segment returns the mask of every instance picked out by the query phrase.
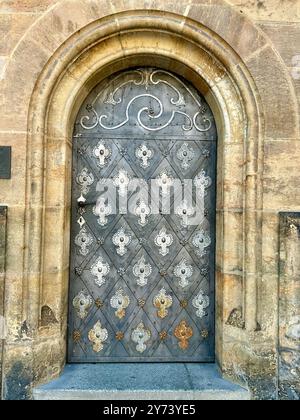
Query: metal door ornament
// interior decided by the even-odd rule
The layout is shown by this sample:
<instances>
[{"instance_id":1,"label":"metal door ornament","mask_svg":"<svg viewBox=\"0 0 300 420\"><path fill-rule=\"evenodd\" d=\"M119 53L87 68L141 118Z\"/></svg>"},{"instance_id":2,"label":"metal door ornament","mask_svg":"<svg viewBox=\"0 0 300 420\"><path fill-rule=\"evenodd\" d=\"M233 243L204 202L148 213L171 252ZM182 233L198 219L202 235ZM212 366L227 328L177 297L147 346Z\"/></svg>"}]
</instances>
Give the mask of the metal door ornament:
<instances>
[{"instance_id":1,"label":"metal door ornament","mask_svg":"<svg viewBox=\"0 0 300 420\"><path fill-rule=\"evenodd\" d=\"M127 171L123 169L121 169L115 177L114 176L113 182L115 186L119 188L119 195L122 197L126 197L128 191L128 187L130 182L130 177Z\"/></svg>"},{"instance_id":2,"label":"metal door ornament","mask_svg":"<svg viewBox=\"0 0 300 420\"><path fill-rule=\"evenodd\" d=\"M175 209L175 214L180 218L180 222L182 227L187 228L189 225L189 220L195 213L195 209L189 206L187 200L183 200L181 204Z\"/></svg>"},{"instance_id":3,"label":"metal door ornament","mask_svg":"<svg viewBox=\"0 0 300 420\"><path fill-rule=\"evenodd\" d=\"M78 317L83 320L83 319L87 317L90 308L92 307L93 301L92 297L83 291L81 291L73 300L73 307L76 309Z\"/></svg>"},{"instance_id":4,"label":"metal door ornament","mask_svg":"<svg viewBox=\"0 0 300 420\"><path fill-rule=\"evenodd\" d=\"M208 232L206 232L202 229L195 234L192 241L193 244L196 249L196 253L201 257L204 257L207 253L207 249L211 244L211 240L210 236Z\"/></svg>"},{"instance_id":5,"label":"metal door ornament","mask_svg":"<svg viewBox=\"0 0 300 420\"><path fill-rule=\"evenodd\" d=\"M186 259L185 258L180 261L180 263L175 267L174 271L174 275L178 278L179 278L179 285L182 289L186 288L191 285L190 284L189 280L192 276L194 271L192 265L188 264Z\"/></svg>"},{"instance_id":6,"label":"metal door ornament","mask_svg":"<svg viewBox=\"0 0 300 420\"><path fill-rule=\"evenodd\" d=\"M146 144L144 144L139 147L139 148L136 149L135 154L136 158L138 158L140 162L140 166L144 169L146 169L150 166L150 162L153 157L153 152L152 150L148 148Z\"/></svg>"},{"instance_id":7,"label":"metal door ornament","mask_svg":"<svg viewBox=\"0 0 300 420\"><path fill-rule=\"evenodd\" d=\"M92 235L88 233L85 227L82 227L82 228L78 234L75 238L75 243L79 248L79 253L84 256L87 256L89 252L89 247L93 244L94 240Z\"/></svg>"},{"instance_id":8,"label":"metal door ornament","mask_svg":"<svg viewBox=\"0 0 300 420\"><path fill-rule=\"evenodd\" d=\"M133 270L133 274L137 279L137 285L141 287L145 287L148 283L148 279L152 272L152 268L151 264L147 263L145 257L146 256L142 256L136 264L134 265Z\"/></svg>"},{"instance_id":9,"label":"metal door ornament","mask_svg":"<svg viewBox=\"0 0 300 420\"><path fill-rule=\"evenodd\" d=\"M165 170L160 173L160 174L156 179L157 186L161 188L162 195L165 196L169 194L170 192L170 188L174 185L174 181L173 177L169 174L167 170Z\"/></svg>"},{"instance_id":10,"label":"metal door ornament","mask_svg":"<svg viewBox=\"0 0 300 420\"><path fill-rule=\"evenodd\" d=\"M126 310L130 304L130 299L125 293L123 289L119 289L111 299L110 302L112 308L116 309L115 316L120 319L120 320L124 318L126 314Z\"/></svg>"},{"instance_id":11,"label":"metal door ornament","mask_svg":"<svg viewBox=\"0 0 300 420\"><path fill-rule=\"evenodd\" d=\"M108 223L108 215L109 217L112 213L112 207L108 204L106 204L105 199L106 198L100 198L97 203L95 207L94 205L93 212L93 213L98 219L98 224L103 227L107 225Z\"/></svg>"},{"instance_id":12,"label":"metal door ornament","mask_svg":"<svg viewBox=\"0 0 300 420\"><path fill-rule=\"evenodd\" d=\"M151 213L151 209L145 201L141 200L134 210L135 215L138 217L138 222L140 226L144 227L146 226L148 222L148 218Z\"/></svg>"},{"instance_id":13,"label":"metal door ornament","mask_svg":"<svg viewBox=\"0 0 300 420\"><path fill-rule=\"evenodd\" d=\"M168 234L167 231L166 227L163 227L155 238L155 245L160 248L159 251L160 254L164 257L169 254L170 250L171 249L169 249L173 242L173 236L172 234Z\"/></svg>"},{"instance_id":14,"label":"metal door ornament","mask_svg":"<svg viewBox=\"0 0 300 420\"><path fill-rule=\"evenodd\" d=\"M208 296L203 293L205 292L201 291L200 291L197 296L193 299L192 303L193 307L197 309L196 312L197 317L198 317L201 319L207 316L207 312L205 310L209 307L210 303L210 300Z\"/></svg>"},{"instance_id":15,"label":"metal door ornament","mask_svg":"<svg viewBox=\"0 0 300 420\"><path fill-rule=\"evenodd\" d=\"M188 349L189 347L189 341L193 336L194 335L193 330L188 324L189 323L185 320L184 320L180 322L180 323L175 329L174 334L176 338L177 338L179 342L178 344L180 349L184 351Z\"/></svg>"},{"instance_id":16,"label":"metal door ornament","mask_svg":"<svg viewBox=\"0 0 300 420\"><path fill-rule=\"evenodd\" d=\"M192 147L190 147L188 143L184 143L178 150L176 155L179 160L180 160L182 169L185 170L189 169L191 167L191 163L195 157L195 153Z\"/></svg>"},{"instance_id":17,"label":"metal door ornament","mask_svg":"<svg viewBox=\"0 0 300 420\"><path fill-rule=\"evenodd\" d=\"M93 152L94 155L97 159L98 166L102 169L107 165L110 157L111 157L112 153L112 152L111 148L107 147L105 142L101 141L100 141L94 149Z\"/></svg>"},{"instance_id":18,"label":"metal door ornament","mask_svg":"<svg viewBox=\"0 0 300 420\"><path fill-rule=\"evenodd\" d=\"M168 295L165 288L162 288L156 296L154 297L153 302L154 307L158 309L157 312L157 316L162 319L166 318L168 315L168 309L172 307L173 301L172 296Z\"/></svg>"},{"instance_id":19,"label":"metal door ornament","mask_svg":"<svg viewBox=\"0 0 300 420\"><path fill-rule=\"evenodd\" d=\"M95 284L100 287L106 282L106 277L109 273L110 271L110 267L109 263L105 262L103 258L99 257L92 266L90 271L94 279Z\"/></svg>"},{"instance_id":20,"label":"metal door ornament","mask_svg":"<svg viewBox=\"0 0 300 420\"><path fill-rule=\"evenodd\" d=\"M99 320L90 331L89 330L88 337L89 341L91 342L93 347L93 351L96 353L100 353L104 348L104 344L108 339L108 332L106 328L102 328L101 322Z\"/></svg>"},{"instance_id":21,"label":"metal door ornament","mask_svg":"<svg viewBox=\"0 0 300 420\"><path fill-rule=\"evenodd\" d=\"M136 344L136 351L140 353L144 353L147 349L147 343L150 339L151 338L151 334L150 330L147 330L143 322L141 322L133 331L131 337L132 341Z\"/></svg>"},{"instance_id":22,"label":"metal door ornament","mask_svg":"<svg viewBox=\"0 0 300 420\"><path fill-rule=\"evenodd\" d=\"M128 250L127 247L131 242L132 238L131 235L127 234L124 228L122 226L114 235L112 239L113 244L115 245L117 254L122 257L126 254Z\"/></svg>"},{"instance_id":23,"label":"metal door ornament","mask_svg":"<svg viewBox=\"0 0 300 420\"><path fill-rule=\"evenodd\" d=\"M82 169L81 173L78 174L76 178L76 182L80 185L81 192L83 195L87 195L89 193L90 189L90 188L94 183L95 179L93 174L86 168L85 168L83 169Z\"/></svg>"}]
</instances>

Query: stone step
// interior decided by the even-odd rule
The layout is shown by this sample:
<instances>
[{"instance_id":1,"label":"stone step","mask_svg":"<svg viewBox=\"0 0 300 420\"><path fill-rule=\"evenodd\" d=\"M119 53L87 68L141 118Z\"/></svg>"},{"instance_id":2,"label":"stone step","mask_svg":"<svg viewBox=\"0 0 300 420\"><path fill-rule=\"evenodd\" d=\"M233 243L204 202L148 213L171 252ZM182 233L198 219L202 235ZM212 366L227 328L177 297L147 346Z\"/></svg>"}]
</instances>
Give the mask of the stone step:
<instances>
[{"instance_id":1,"label":"stone step","mask_svg":"<svg viewBox=\"0 0 300 420\"><path fill-rule=\"evenodd\" d=\"M250 400L249 391L223 379L220 375L216 365L212 364L186 364L182 363L174 364L134 364L94 364L67 365L62 375L56 380L34 389L34 400L41 400L148 400Z\"/></svg>"}]
</instances>

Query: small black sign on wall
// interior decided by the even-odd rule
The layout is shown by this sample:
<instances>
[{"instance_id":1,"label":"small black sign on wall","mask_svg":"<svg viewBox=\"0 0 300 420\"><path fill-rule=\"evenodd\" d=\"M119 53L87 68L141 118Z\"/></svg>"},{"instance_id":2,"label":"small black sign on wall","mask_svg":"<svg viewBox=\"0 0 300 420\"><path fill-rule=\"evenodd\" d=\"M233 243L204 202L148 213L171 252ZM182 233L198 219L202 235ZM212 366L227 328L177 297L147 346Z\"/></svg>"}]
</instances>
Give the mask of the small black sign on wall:
<instances>
[{"instance_id":1,"label":"small black sign on wall","mask_svg":"<svg viewBox=\"0 0 300 420\"><path fill-rule=\"evenodd\" d=\"M10 179L11 177L11 147L7 146L0 146L0 179Z\"/></svg>"}]
</instances>

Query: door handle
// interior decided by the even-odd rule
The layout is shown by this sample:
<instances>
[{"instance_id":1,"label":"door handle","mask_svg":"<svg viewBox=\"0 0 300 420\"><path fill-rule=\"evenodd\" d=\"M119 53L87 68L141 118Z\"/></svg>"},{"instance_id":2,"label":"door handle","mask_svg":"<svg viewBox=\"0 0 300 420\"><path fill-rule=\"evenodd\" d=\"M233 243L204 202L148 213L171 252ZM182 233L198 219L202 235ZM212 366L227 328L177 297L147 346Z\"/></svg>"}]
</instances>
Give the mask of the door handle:
<instances>
[{"instance_id":1,"label":"door handle","mask_svg":"<svg viewBox=\"0 0 300 420\"><path fill-rule=\"evenodd\" d=\"M83 208L90 205L96 205L96 202L87 202L85 198L84 198L82 194L81 196L77 201L78 206L81 208Z\"/></svg>"}]
</instances>

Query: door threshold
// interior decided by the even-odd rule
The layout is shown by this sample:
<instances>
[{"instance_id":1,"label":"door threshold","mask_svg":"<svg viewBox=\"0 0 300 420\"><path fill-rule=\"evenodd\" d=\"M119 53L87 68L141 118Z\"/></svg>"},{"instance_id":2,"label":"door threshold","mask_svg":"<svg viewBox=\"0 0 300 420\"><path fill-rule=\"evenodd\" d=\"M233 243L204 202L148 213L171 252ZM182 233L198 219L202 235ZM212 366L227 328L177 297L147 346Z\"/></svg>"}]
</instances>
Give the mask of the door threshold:
<instances>
[{"instance_id":1,"label":"door threshold","mask_svg":"<svg viewBox=\"0 0 300 420\"><path fill-rule=\"evenodd\" d=\"M34 400L137 400L250 400L249 391L222 378L216 364L175 363L157 363L149 364L137 363L119 364L85 364L67 365L59 378L45 385L35 388L33 392Z\"/></svg>"}]
</instances>

